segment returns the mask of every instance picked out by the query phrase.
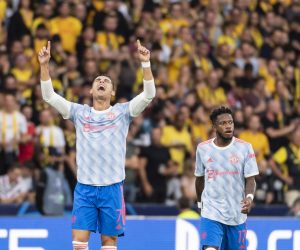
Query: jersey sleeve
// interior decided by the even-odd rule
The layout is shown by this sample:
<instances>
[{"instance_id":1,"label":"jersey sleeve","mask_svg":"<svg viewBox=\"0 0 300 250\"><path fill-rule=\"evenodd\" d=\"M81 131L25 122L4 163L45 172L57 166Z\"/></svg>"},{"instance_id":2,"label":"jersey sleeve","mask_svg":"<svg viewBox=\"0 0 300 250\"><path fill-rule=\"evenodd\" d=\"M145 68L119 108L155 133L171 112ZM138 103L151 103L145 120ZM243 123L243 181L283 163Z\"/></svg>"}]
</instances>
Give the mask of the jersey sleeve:
<instances>
[{"instance_id":1,"label":"jersey sleeve","mask_svg":"<svg viewBox=\"0 0 300 250\"><path fill-rule=\"evenodd\" d=\"M80 104L75 103L71 103L70 115L69 119L75 123L76 123L77 115L78 117L78 112L84 108L84 106Z\"/></svg>"},{"instance_id":2,"label":"jersey sleeve","mask_svg":"<svg viewBox=\"0 0 300 250\"><path fill-rule=\"evenodd\" d=\"M259 173L259 172L256 160L255 154L253 148L251 144L249 144L246 157L244 169L244 177L246 178L260 174Z\"/></svg>"},{"instance_id":3,"label":"jersey sleeve","mask_svg":"<svg viewBox=\"0 0 300 250\"><path fill-rule=\"evenodd\" d=\"M205 172L204 166L201 156L201 152L198 146L196 153L196 162L195 171L194 175L198 177L203 176L204 176Z\"/></svg>"}]
</instances>

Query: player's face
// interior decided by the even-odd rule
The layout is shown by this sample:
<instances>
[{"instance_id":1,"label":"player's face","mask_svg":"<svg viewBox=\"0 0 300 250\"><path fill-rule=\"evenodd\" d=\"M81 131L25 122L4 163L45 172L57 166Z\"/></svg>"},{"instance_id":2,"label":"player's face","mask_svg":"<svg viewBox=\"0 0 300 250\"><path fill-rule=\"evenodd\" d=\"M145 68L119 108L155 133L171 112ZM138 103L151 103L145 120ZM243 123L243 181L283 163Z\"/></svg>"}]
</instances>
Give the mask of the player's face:
<instances>
[{"instance_id":1,"label":"player's face","mask_svg":"<svg viewBox=\"0 0 300 250\"><path fill-rule=\"evenodd\" d=\"M94 80L92 88L90 92L95 100L106 100L111 98L111 96L115 95L115 93L113 89L113 85L111 79L105 76L99 76Z\"/></svg>"},{"instance_id":2,"label":"player's face","mask_svg":"<svg viewBox=\"0 0 300 250\"><path fill-rule=\"evenodd\" d=\"M222 114L218 116L217 120L214 125L216 130L217 136L221 137L223 139L228 140L232 139L234 130L234 124L232 116L229 114Z\"/></svg>"}]
</instances>

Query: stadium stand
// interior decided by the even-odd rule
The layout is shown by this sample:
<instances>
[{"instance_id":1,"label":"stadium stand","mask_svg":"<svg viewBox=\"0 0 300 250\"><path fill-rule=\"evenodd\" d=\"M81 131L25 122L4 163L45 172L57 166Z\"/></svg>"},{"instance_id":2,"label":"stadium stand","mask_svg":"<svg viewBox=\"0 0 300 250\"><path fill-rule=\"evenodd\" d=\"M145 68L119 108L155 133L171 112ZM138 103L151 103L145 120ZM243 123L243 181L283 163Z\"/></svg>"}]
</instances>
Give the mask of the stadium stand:
<instances>
[{"instance_id":1,"label":"stadium stand","mask_svg":"<svg viewBox=\"0 0 300 250\"><path fill-rule=\"evenodd\" d=\"M177 201L183 196L195 203L196 195L194 188L194 157L197 144L214 136L208 117L212 108L221 105L226 105L234 109L236 136L253 144L260 170L253 215L287 215L291 206L300 196L300 2L295 0L189 0L180 1L146 0L121 1L117 0L71 0L65 1L43 0L0 0L0 143L0 215L19 215L37 211L44 203L45 188L55 182L47 182L46 170L50 168L60 173L58 181L62 182L60 193L66 214L72 205L72 191L76 183L76 151L74 127L70 121L64 120L42 100L39 79L39 72L36 54L51 39L52 45L50 72L56 92L75 102L91 104L89 89L94 78L100 74L109 75L117 85L117 95L114 101L125 102L140 92L142 81L141 68L135 54L135 42L138 38L150 50L158 95L143 115L133 120L128 136L126 162L125 199L129 202L127 210L130 214L161 215L173 215L178 213Z\"/></svg>"}]
</instances>

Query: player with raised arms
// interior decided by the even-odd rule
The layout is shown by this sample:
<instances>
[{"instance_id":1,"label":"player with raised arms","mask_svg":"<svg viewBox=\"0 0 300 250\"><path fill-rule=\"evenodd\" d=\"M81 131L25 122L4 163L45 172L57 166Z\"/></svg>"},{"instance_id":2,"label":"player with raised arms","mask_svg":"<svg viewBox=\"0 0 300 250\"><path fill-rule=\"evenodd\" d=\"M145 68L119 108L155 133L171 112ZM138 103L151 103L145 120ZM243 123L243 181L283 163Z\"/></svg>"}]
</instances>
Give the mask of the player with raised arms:
<instances>
[{"instance_id":1,"label":"player with raised arms","mask_svg":"<svg viewBox=\"0 0 300 250\"><path fill-rule=\"evenodd\" d=\"M150 64L150 51L144 47L137 41L138 56L143 69L143 91L127 103L117 103L111 107L111 97L115 95L115 86L109 77L101 75L96 78L91 85L90 93L93 99L93 107L70 102L54 92L49 72L50 49L51 45L49 40L47 47L43 47L38 54L41 77L41 87L43 99L57 110L64 119L70 119L74 123L76 130L76 140L77 184L74 193L74 199L72 215L73 250L87 250L90 233L98 230L101 235L102 250L117 250L117 237L124 235L125 217L125 205L123 195L123 182L125 178L125 164L126 138L131 120L143 111L155 96L155 86Z\"/></svg>"}]
</instances>

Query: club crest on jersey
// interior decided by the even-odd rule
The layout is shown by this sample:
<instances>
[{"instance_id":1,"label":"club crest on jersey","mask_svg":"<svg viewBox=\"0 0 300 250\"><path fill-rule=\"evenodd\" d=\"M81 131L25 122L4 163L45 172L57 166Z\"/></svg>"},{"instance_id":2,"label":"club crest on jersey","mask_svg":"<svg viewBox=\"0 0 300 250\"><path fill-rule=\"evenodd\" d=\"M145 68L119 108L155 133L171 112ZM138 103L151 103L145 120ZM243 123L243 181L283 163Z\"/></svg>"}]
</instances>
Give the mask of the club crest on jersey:
<instances>
[{"instance_id":1,"label":"club crest on jersey","mask_svg":"<svg viewBox=\"0 0 300 250\"><path fill-rule=\"evenodd\" d=\"M213 170L207 170L208 175L208 179L214 179L216 177L217 173L217 171Z\"/></svg>"},{"instance_id":2,"label":"club crest on jersey","mask_svg":"<svg viewBox=\"0 0 300 250\"><path fill-rule=\"evenodd\" d=\"M235 155L232 155L229 160L230 160L231 164L237 164L239 162L239 158Z\"/></svg>"},{"instance_id":3,"label":"club crest on jersey","mask_svg":"<svg viewBox=\"0 0 300 250\"><path fill-rule=\"evenodd\" d=\"M114 120L116 117L115 113L111 112L109 112L106 114L106 118L109 120Z\"/></svg>"}]
</instances>

